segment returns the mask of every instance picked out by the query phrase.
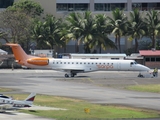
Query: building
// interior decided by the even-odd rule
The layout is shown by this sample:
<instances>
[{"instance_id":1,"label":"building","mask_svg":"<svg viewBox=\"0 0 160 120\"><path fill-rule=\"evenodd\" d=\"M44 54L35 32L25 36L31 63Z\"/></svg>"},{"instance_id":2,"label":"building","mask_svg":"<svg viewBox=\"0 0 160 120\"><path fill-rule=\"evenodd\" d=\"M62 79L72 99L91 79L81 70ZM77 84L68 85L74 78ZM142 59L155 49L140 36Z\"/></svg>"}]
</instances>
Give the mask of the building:
<instances>
[{"instance_id":1,"label":"building","mask_svg":"<svg viewBox=\"0 0 160 120\"><path fill-rule=\"evenodd\" d=\"M53 57L53 50L33 50L32 52L31 50L31 55L42 57Z\"/></svg>"},{"instance_id":2,"label":"building","mask_svg":"<svg viewBox=\"0 0 160 120\"><path fill-rule=\"evenodd\" d=\"M159 68L160 70L160 50L141 50L139 51L140 55L144 57L143 61L144 63L144 65L148 66L150 68Z\"/></svg>"},{"instance_id":3,"label":"building","mask_svg":"<svg viewBox=\"0 0 160 120\"><path fill-rule=\"evenodd\" d=\"M160 10L160 0L32 0L37 2L44 8L45 12L45 13L52 14L57 17L59 17L63 18L71 12L76 11L84 11L89 10L93 12L93 14L104 13L108 15L106 16L111 16L111 11L117 7L123 10L124 10L124 14L126 14L126 16L129 16L129 12L133 10L134 8L138 8L143 11L146 11L152 9ZM128 42L127 37L122 37L120 42L122 51L126 50L126 49L130 48L134 45L134 41L129 41ZM0 6L1 10L11 5L15 2L20 1L18 0L0 0ZM68 43L68 47L66 48L66 52L73 52L74 49L75 51L74 45L75 45L74 41L70 41L72 42ZM119 51L115 50L108 49L107 51L101 51L104 53L109 52L116 53ZM83 53L83 46L84 45L80 46L80 53ZM109 36L110 39L113 40L115 39L113 35ZM65 51L62 49L57 50L62 53Z\"/></svg>"},{"instance_id":4,"label":"building","mask_svg":"<svg viewBox=\"0 0 160 120\"><path fill-rule=\"evenodd\" d=\"M73 59L113 59L111 60L116 59L125 59L126 58L126 54L113 54L107 53L109 54L70 54L70 58Z\"/></svg>"},{"instance_id":5,"label":"building","mask_svg":"<svg viewBox=\"0 0 160 120\"><path fill-rule=\"evenodd\" d=\"M160 10L160 0L33 0L39 2L45 10L46 13L49 13L54 15L58 17L63 17L69 13L69 12L76 11L84 11L89 10L96 14L97 13L105 13L108 15L110 15L112 10L118 7L119 8L125 11L126 15L128 15L128 11L129 12L135 8L139 8L140 10L145 11L152 9ZM14 0L15 2L20 0ZM4 0L2 1L7 1L5 0ZM14 1L12 0L11 0L9 1Z\"/></svg>"}]
</instances>

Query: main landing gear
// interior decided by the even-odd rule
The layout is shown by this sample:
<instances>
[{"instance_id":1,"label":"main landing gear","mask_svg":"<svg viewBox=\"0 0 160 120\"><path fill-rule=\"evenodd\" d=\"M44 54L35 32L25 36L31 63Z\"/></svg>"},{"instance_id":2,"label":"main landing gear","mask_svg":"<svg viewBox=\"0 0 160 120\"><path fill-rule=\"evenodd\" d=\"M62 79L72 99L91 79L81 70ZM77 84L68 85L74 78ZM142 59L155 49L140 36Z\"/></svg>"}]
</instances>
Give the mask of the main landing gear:
<instances>
[{"instance_id":1,"label":"main landing gear","mask_svg":"<svg viewBox=\"0 0 160 120\"><path fill-rule=\"evenodd\" d=\"M65 74L66 79L67 78L70 77L74 77L76 74L77 73L73 73L69 74Z\"/></svg>"}]
</instances>

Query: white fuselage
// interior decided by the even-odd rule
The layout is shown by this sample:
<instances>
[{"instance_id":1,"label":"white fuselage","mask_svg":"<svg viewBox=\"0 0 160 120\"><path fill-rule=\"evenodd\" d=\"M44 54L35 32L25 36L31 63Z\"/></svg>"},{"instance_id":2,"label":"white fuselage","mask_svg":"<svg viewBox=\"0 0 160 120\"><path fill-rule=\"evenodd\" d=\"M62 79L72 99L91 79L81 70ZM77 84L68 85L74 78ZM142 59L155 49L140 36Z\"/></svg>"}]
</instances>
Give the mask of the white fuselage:
<instances>
[{"instance_id":1,"label":"white fuselage","mask_svg":"<svg viewBox=\"0 0 160 120\"><path fill-rule=\"evenodd\" d=\"M63 59L45 58L27 55L24 51L19 44L15 44L9 43L6 45L11 47L15 57L16 61L23 66L25 66L29 68L42 69L48 69L59 70L67 72L65 75L65 77L69 77L69 76L73 77L78 73L82 72L86 72L99 71L97 70L104 71L149 71L150 69L144 65L138 64L133 60L119 60L101 59Z\"/></svg>"},{"instance_id":2,"label":"white fuselage","mask_svg":"<svg viewBox=\"0 0 160 120\"><path fill-rule=\"evenodd\" d=\"M84 72L99 71L97 70L104 71L149 71L150 69L144 65L138 64L133 60L119 60L99 59L54 59L50 58L48 64L49 65L42 66L29 64L25 65L31 68L44 69L49 69L60 70L69 71L73 70L73 71L77 70L78 71Z\"/></svg>"}]
</instances>

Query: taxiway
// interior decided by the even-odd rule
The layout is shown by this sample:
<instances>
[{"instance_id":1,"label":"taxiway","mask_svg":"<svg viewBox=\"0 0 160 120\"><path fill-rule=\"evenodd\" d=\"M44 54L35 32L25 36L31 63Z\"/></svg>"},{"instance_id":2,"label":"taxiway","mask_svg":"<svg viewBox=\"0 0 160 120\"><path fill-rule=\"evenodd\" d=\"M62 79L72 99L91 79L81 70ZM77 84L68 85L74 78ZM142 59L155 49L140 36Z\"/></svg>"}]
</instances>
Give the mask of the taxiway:
<instances>
[{"instance_id":1,"label":"taxiway","mask_svg":"<svg viewBox=\"0 0 160 120\"><path fill-rule=\"evenodd\" d=\"M35 92L39 94L44 94L51 95L68 97L86 100L92 103L105 104L112 104L129 106L147 109L160 110L160 94L156 93L138 92L126 90L122 88L128 85L149 84L160 84L160 78L137 78L138 72L100 72L84 73L78 74L78 76L74 78L65 78L63 72L59 72L50 70L23 70L19 69L11 70L0 69L0 87L13 88L18 89L16 92L20 93L25 92L29 93L31 92Z\"/></svg>"}]
</instances>

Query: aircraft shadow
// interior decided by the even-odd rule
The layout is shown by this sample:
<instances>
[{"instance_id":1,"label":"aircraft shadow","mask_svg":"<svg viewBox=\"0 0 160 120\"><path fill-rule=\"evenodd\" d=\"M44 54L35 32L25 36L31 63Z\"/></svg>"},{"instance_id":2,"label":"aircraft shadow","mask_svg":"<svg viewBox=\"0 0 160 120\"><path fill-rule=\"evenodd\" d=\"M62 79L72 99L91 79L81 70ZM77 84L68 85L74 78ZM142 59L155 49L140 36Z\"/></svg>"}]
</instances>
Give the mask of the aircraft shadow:
<instances>
[{"instance_id":1,"label":"aircraft shadow","mask_svg":"<svg viewBox=\"0 0 160 120\"><path fill-rule=\"evenodd\" d=\"M77 76L74 78L85 78L90 76Z\"/></svg>"},{"instance_id":2,"label":"aircraft shadow","mask_svg":"<svg viewBox=\"0 0 160 120\"><path fill-rule=\"evenodd\" d=\"M6 112L0 112L0 114L11 115L17 115L17 114L12 112L8 112L4 111Z\"/></svg>"},{"instance_id":3,"label":"aircraft shadow","mask_svg":"<svg viewBox=\"0 0 160 120\"><path fill-rule=\"evenodd\" d=\"M27 78L67 78L63 76L26 76L28 77L24 77ZM85 78L90 76L76 76L74 77L67 77L70 78Z\"/></svg>"}]
</instances>

